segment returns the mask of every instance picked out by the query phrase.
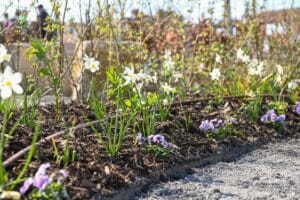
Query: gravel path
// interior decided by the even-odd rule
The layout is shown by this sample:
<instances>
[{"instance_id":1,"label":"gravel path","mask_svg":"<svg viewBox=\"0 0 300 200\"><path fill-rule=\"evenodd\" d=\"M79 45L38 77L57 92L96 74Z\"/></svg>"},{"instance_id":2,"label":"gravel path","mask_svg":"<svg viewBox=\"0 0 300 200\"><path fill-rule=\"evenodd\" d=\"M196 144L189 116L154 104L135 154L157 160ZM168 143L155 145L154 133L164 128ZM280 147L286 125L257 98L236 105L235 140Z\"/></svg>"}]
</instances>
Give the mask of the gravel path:
<instances>
[{"instance_id":1,"label":"gravel path","mask_svg":"<svg viewBox=\"0 0 300 200\"><path fill-rule=\"evenodd\" d=\"M168 199L172 200L179 199L263 199L300 199L300 139L297 138L269 144L248 154L234 162L226 163L222 162L199 169L195 169L195 173L182 179L157 185L149 189L149 191L136 199Z\"/></svg>"}]
</instances>

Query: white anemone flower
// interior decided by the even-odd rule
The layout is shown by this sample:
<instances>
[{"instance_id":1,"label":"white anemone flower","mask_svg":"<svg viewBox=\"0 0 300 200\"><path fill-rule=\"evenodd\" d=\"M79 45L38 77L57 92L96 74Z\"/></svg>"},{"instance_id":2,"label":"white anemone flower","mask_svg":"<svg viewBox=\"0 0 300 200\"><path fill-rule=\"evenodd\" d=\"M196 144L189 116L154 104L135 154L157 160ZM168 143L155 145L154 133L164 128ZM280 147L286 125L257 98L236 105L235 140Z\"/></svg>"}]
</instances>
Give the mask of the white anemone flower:
<instances>
[{"instance_id":1,"label":"white anemone flower","mask_svg":"<svg viewBox=\"0 0 300 200\"><path fill-rule=\"evenodd\" d=\"M220 76L221 78L221 73L219 68L214 68L209 74L211 78L211 80L219 80Z\"/></svg>"},{"instance_id":2,"label":"white anemone flower","mask_svg":"<svg viewBox=\"0 0 300 200\"><path fill-rule=\"evenodd\" d=\"M19 72L13 73L13 72L10 66L7 66L5 69L3 75L1 72L0 75L0 83L1 97L4 99L6 99L12 96L13 92L17 94L21 94L23 93L23 89L20 85L20 84L22 81L22 74Z\"/></svg>"},{"instance_id":3,"label":"white anemone flower","mask_svg":"<svg viewBox=\"0 0 300 200\"><path fill-rule=\"evenodd\" d=\"M87 56L85 56L84 59L84 69L90 70L93 74L94 73L99 70L100 62L96 60L94 59L96 58L91 58Z\"/></svg>"},{"instance_id":4,"label":"white anemone flower","mask_svg":"<svg viewBox=\"0 0 300 200\"><path fill-rule=\"evenodd\" d=\"M9 62L11 58L11 55L7 53L7 50L4 45L0 44L0 64L4 62L5 61Z\"/></svg>"},{"instance_id":5,"label":"white anemone flower","mask_svg":"<svg viewBox=\"0 0 300 200\"><path fill-rule=\"evenodd\" d=\"M215 62L221 64L222 64L222 60L221 56L217 53L216 52L215 58Z\"/></svg>"},{"instance_id":6,"label":"white anemone flower","mask_svg":"<svg viewBox=\"0 0 300 200\"><path fill-rule=\"evenodd\" d=\"M167 83L165 83L161 85L163 91L168 94L173 93L177 90L176 89L172 87Z\"/></svg>"}]
</instances>

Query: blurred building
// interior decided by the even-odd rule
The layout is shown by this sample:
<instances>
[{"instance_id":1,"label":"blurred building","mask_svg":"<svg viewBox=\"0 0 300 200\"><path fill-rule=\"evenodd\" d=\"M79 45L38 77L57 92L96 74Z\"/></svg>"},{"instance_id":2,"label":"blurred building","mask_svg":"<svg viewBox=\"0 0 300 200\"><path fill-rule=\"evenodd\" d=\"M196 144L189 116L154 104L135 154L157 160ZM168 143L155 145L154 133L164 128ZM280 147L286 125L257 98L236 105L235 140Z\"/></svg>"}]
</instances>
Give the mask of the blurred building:
<instances>
[{"instance_id":1,"label":"blurred building","mask_svg":"<svg viewBox=\"0 0 300 200\"><path fill-rule=\"evenodd\" d=\"M265 34L270 35L274 33L278 33L282 34L286 32L286 28L290 28L291 32L296 35L300 35L300 8L294 8L290 9L284 9L276 10L264 11L259 14L259 16L263 25L265 29Z\"/></svg>"}]
</instances>

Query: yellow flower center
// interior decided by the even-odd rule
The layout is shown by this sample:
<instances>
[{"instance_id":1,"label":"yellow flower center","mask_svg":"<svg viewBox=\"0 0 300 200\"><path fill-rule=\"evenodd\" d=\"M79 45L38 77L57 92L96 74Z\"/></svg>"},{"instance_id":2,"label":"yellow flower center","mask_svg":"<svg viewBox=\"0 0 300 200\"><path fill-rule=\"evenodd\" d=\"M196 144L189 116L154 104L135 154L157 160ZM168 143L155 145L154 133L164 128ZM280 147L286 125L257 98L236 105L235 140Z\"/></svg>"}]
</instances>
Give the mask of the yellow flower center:
<instances>
[{"instance_id":1,"label":"yellow flower center","mask_svg":"<svg viewBox=\"0 0 300 200\"><path fill-rule=\"evenodd\" d=\"M5 86L10 87L12 86L12 82L9 80L7 80L4 84Z\"/></svg>"}]
</instances>

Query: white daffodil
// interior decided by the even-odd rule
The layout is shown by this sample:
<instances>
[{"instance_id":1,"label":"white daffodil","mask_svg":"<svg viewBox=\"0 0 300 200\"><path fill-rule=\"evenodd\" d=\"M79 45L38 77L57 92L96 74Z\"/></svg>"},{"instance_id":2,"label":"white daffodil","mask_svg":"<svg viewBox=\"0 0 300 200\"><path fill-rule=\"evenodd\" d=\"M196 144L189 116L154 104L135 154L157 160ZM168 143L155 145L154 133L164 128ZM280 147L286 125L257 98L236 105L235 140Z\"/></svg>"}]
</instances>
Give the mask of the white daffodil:
<instances>
[{"instance_id":1,"label":"white daffodil","mask_svg":"<svg viewBox=\"0 0 300 200\"><path fill-rule=\"evenodd\" d=\"M291 80L288 84L288 89L292 91L296 89L298 87L298 83L294 80Z\"/></svg>"},{"instance_id":2,"label":"white daffodil","mask_svg":"<svg viewBox=\"0 0 300 200\"><path fill-rule=\"evenodd\" d=\"M240 48L239 48L236 55L237 59L242 61L242 62L246 63L250 62L250 56L244 53L244 51Z\"/></svg>"},{"instance_id":3,"label":"white daffodil","mask_svg":"<svg viewBox=\"0 0 300 200\"><path fill-rule=\"evenodd\" d=\"M168 83L165 83L161 85L163 91L168 94L173 93L177 90L176 89L171 87Z\"/></svg>"},{"instance_id":4,"label":"white daffodil","mask_svg":"<svg viewBox=\"0 0 300 200\"><path fill-rule=\"evenodd\" d=\"M94 59L96 58L91 58L87 56L85 56L84 59L84 69L90 70L93 74L94 73L99 70L100 62L96 60Z\"/></svg>"},{"instance_id":5,"label":"white daffodil","mask_svg":"<svg viewBox=\"0 0 300 200\"><path fill-rule=\"evenodd\" d=\"M244 51L240 48L239 48L236 54L236 57L239 59L241 59L243 56L244 55Z\"/></svg>"},{"instance_id":6,"label":"white daffodil","mask_svg":"<svg viewBox=\"0 0 300 200\"><path fill-rule=\"evenodd\" d=\"M23 93L23 89L20 85L20 84L22 81L22 74L18 72L14 73L13 72L10 66L7 66L5 69L3 75L1 72L0 75L0 83L1 97L4 99L6 99L12 96L13 92L17 94L21 94Z\"/></svg>"},{"instance_id":7,"label":"white daffodil","mask_svg":"<svg viewBox=\"0 0 300 200\"><path fill-rule=\"evenodd\" d=\"M141 75L139 75L134 72L134 68L133 67L129 68L130 67L125 67L125 69L123 73L123 77L125 80L125 81L124 85L127 85L132 83L135 84L137 80L139 80Z\"/></svg>"},{"instance_id":8,"label":"white daffodil","mask_svg":"<svg viewBox=\"0 0 300 200\"><path fill-rule=\"evenodd\" d=\"M5 61L9 62L11 58L11 55L7 53L7 50L5 46L1 44L0 45L0 64L4 62Z\"/></svg>"},{"instance_id":9,"label":"white daffodil","mask_svg":"<svg viewBox=\"0 0 300 200\"><path fill-rule=\"evenodd\" d=\"M281 75L283 75L284 71L283 72L283 67L280 65L276 65L277 73Z\"/></svg>"},{"instance_id":10,"label":"white daffodil","mask_svg":"<svg viewBox=\"0 0 300 200\"><path fill-rule=\"evenodd\" d=\"M217 53L216 52L215 58L215 62L221 64L222 64L222 60L221 56Z\"/></svg>"},{"instance_id":11,"label":"white daffodil","mask_svg":"<svg viewBox=\"0 0 300 200\"><path fill-rule=\"evenodd\" d=\"M219 68L215 68L208 74L211 76L211 80L219 80L220 76L221 78L221 73Z\"/></svg>"},{"instance_id":12,"label":"white daffodil","mask_svg":"<svg viewBox=\"0 0 300 200\"><path fill-rule=\"evenodd\" d=\"M168 106L169 104L169 103L168 99L164 98L166 99L162 99L164 100L162 102L163 106Z\"/></svg>"}]
</instances>

